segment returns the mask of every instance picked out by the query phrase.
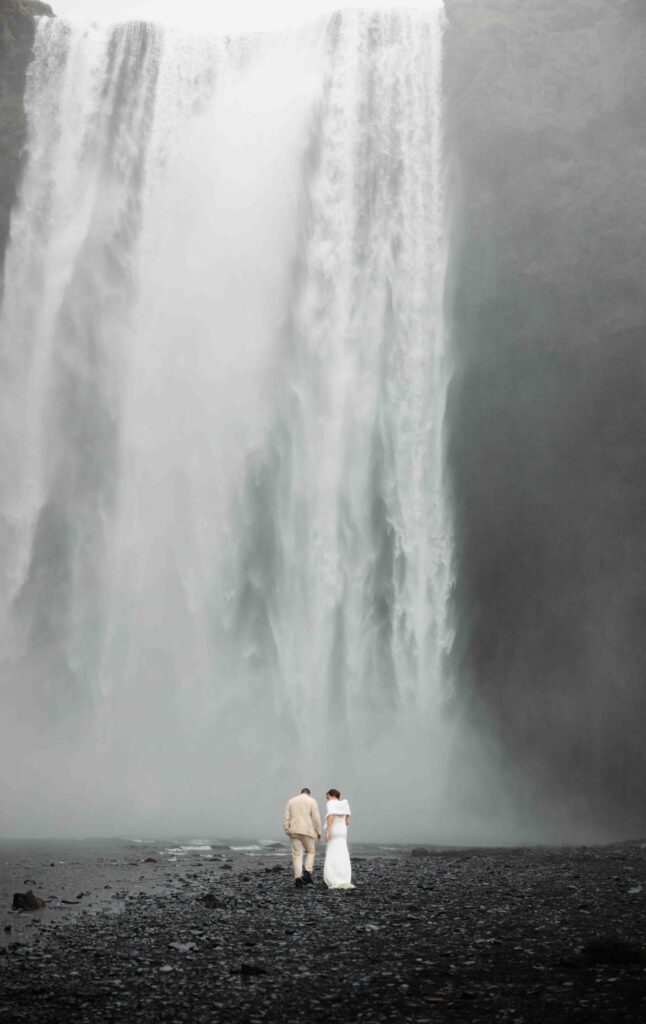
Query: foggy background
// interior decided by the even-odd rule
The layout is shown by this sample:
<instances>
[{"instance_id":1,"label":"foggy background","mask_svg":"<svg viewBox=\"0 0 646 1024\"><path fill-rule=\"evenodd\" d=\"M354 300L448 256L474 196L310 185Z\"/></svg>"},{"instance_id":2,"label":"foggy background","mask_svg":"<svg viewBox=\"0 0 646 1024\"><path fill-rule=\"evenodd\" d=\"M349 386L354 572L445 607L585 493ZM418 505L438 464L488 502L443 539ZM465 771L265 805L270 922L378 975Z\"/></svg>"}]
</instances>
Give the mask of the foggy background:
<instances>
[{"instance_id":1,"label":"foggy background","mask_svg":"<svg viewBox=\"0 0 646 1024\"><path fill-rule=\"evenodd\" d=\"M446 0L443 64L444 197L447 280L445 307L448 367L444 479L452 517L452 589L447 604L454 637L445 668L448 687L440 716L397 714L389 704L365 709L366 736L378 730L381 745L362 741L359 761L343 748L325 752L325 729L317 719L311 760L293 763L290 728L261 693L242 732L221 761L208 731L178 726L172 708L134 702L123 716L126 734L140 735L142 721L151 739L136 756L125 742L122 759L104 751L87 722L84 700L72 707L54 686L36 700L5 687L3 772L10 781L0 802L8 831L20 834L95 834L128 829L276 835L285 798L307 784L319 798L333 784L371 817L355 826L361 838L467 842L574 841L643 834L646 815L643 805L646 642L646 414L645 293L646 99L646 9L640 0ZM190 27L202 28L213 11L198 3L181 9ZM97 4L57 4L56 11L101 17L108 6ZM123 4L119 15L148 16L152 4ZM261 508L271 490L261 473L255 498ZM240 728L239 708L224 714L222 728ZM240 829L237 803L250 797L252 810ZM379 538L388 540L388 519L377 506ZM223 32L250 28L239 23L209 26ZM387 589L379 592L390 628ZM162 6L163 17L176 20L171 4ZM250 5L243 14L252 21L260 13Z\"/></svg>"}]
</instances>

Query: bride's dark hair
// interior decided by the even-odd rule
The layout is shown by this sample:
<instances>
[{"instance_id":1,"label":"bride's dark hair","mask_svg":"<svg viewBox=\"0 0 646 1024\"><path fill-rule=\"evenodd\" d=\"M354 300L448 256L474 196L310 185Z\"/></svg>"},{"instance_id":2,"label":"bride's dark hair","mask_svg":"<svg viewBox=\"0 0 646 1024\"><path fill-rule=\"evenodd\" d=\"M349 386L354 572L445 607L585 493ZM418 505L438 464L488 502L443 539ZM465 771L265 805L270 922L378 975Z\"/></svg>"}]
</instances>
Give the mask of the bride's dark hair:
<instances>
[{"instance_id":1,"label":"bride's dark hair","mask_svg":"<svg viewBox=\"0 0 646 1024\"><path fill-rule=\"evenodd\" d=\"M327 797L332 797L336 799L340 799L341 795L339 791L336 789L329 789L327 792Z\"/></svg>"}]
</instances>

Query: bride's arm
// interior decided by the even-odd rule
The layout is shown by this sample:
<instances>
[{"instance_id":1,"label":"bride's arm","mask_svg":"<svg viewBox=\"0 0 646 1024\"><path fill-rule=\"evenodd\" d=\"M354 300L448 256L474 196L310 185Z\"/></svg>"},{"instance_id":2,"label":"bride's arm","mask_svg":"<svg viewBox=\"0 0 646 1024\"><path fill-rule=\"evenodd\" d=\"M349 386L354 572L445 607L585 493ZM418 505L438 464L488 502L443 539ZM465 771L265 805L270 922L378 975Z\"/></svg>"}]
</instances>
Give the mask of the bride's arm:
<instances>
[{"instance_id":1,"label":"bride's arm","mask_svg":"<svg viewBox=\"0 0 646 1024\"><path fill-rule=\"evenodd\" d=\"M327 815L326 819L325 834L325 839L329 838L329 834L331 826L333 819L333 815Z\"/></svg>"},{"instance_id":2,"label":"bride's arm","mask_svg":"<svg viewBox=\"0 0 646 1024\"><path fill-rule=\"evenodd\" d=\"M345 820L346 826L349 826L350 822L350 815L346 815Z\"/></svg>"}]
</instances>

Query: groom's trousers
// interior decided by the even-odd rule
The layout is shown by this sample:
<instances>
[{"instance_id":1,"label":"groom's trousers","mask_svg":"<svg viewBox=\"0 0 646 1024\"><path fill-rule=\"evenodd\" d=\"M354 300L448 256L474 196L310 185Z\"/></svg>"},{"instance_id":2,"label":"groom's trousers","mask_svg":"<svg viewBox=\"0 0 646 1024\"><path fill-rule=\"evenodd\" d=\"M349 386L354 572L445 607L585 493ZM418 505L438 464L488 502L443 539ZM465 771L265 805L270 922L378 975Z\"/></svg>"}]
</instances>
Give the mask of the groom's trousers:
<instances>
[{"instance_id":1,"label":"groom's trousers","mask_svg":"<svg viewBox=\"0 0 646 1024\"><path fill-rule=\"evenodd\" d=\"M314 865L315 851L315 841L313 837L300 834L290 834L292 858L295 878L301 877L303 872L303 856L305 852L305 870L311 871Z\"/></svg>"}]
</instances>

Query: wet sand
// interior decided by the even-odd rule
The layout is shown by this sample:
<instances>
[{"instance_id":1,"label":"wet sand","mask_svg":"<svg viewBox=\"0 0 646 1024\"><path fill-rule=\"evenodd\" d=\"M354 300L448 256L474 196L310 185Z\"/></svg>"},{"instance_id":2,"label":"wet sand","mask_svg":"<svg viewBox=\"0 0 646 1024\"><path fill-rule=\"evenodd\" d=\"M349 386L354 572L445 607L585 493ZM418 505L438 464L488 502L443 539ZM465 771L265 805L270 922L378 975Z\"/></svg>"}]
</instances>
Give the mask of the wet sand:
<instances>
[{"instance_id":1,"label":"wet sand","mask_svg":"<svg viewBox=\"0 0 646 1024\"><path fill-rule=\"evenodd\" d=\"M319 846L315 886L296 891L285 846L235 852L224 842L207 850L162 844L112 840L80 843L0 843L0 917L2 948L0 959L0 1022L148 1022L363 1021L460 1022L512 1021L521 1024L644 1022L646 1018L646 843L634 842L594 848L461 849L393 850L354 847L354 891L328 893L321 880L323 846ZM39 912L10 912L12 893L31 889L49 903Z\"/></svg>"}]
</instances>

